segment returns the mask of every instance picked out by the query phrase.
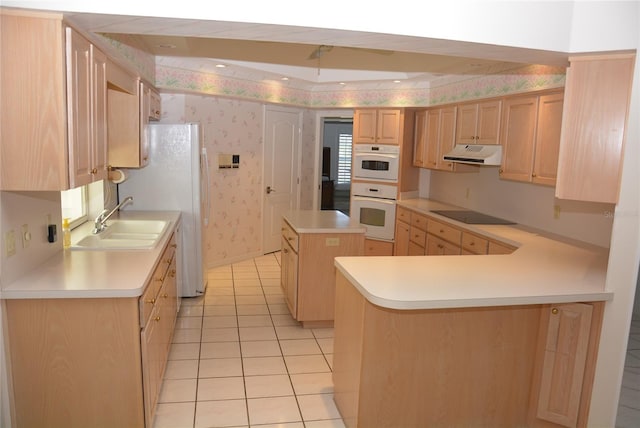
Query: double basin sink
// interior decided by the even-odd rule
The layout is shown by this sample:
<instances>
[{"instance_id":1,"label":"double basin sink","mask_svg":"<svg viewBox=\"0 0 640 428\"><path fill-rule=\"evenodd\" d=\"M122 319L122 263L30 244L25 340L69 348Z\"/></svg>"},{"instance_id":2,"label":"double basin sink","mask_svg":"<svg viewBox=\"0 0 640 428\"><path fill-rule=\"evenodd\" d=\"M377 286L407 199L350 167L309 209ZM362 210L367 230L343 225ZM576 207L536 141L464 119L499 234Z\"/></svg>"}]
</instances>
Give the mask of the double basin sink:
<instances>
[{"instance_id":1,"label":"double basin sink","mask_svg":"<svg viewBox=\"0 0 640 428\"><path fill-rule=\"evenodd\" d=\"M167 230L169 222L161 220L110 220L106 229L98 234L94 234L90 232L71 245L71 250L119 250L150 249L154 248Z\"/></svg>"}]
</instances>

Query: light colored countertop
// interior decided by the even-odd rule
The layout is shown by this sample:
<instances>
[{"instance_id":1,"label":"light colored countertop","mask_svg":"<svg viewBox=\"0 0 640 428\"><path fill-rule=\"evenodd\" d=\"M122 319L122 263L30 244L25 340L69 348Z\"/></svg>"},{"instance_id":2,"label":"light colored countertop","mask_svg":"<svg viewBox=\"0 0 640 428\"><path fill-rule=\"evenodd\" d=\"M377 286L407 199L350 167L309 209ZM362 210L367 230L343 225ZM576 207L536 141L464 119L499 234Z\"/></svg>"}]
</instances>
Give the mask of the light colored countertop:
<instances>
[{"instance_id":1,"label":"light colored countertop","mask_svg":"<svg viewBox=\"0 0 640 428\"><path fill-rule=\"evenodd\" d=\"M353 220L348 216L341 212L336 210L291 210L282 215L289 225L298 233L366 233L366 228Z\"/></svg>"},{"instance_id":2,"label":"light colored countertop","mask_svg":"<svg viewBox=\"0 0 640 428\"><path fill-rule=\"evenodd\" d=\"M177 211L122 211L111 218L162 220L171 222L164 234L153 249L121 250L62 250L36 269L2 289L2 299L63 298L89 298L136 297L141 295L157 264L167 243L180 220L181 213ZM80 227L91 231L92 223ZM72 241L76 233L75 229L72 234Z\"/></svg>"},{"instance_id":3,"label":"light colored countertop","mask_svg":"<svg viewBox=\"0 0 640 428\"><path fill-rule=\"evenodd\" d=\"M430 212L441 209L465 209L424 199L398 201L398 205L424 213L459 227L519 247L510 255L487 255L340 257L335 259L336 268L347 277L369 302L382 307L394 309L424 309L498 306L609 300L614 295L604 289L608 257L607 249L551 235L519 225L467 225Z\"/></svg>"}]
</instances>

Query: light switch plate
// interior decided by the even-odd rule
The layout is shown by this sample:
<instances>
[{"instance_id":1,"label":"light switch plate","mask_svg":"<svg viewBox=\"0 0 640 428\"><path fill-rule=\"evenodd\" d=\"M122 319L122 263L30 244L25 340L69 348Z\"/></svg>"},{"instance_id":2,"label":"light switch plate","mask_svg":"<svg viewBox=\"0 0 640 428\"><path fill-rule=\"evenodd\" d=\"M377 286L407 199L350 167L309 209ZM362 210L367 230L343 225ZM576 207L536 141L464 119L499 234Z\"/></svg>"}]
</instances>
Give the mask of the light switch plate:
<instances>
[{"instance_id":1,"label":"light switch plate","mask_svg":"<svg viewBox=\"0 0 640 428\"><path fill-rule=\"evenodd\" d=\"M5 248L6 256L9 257L13 256L16 252L15 241L15 234L13 229L6 232L5 237Z\"/></svg>"}]
</instances>

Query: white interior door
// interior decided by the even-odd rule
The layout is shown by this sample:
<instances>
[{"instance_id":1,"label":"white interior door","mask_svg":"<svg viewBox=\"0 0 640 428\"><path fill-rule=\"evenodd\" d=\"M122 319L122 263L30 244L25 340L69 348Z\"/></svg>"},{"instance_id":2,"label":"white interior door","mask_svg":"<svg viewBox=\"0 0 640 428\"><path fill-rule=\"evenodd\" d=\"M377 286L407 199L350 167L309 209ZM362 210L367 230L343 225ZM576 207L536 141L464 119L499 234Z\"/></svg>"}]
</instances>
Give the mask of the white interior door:
<instances>
[{"instance_id":1,"label":"white interior door","mask_svg":"<svg viewBox=\"0 0 640 428\"><path fill-rule=\"evenodd\" d=\"M281 243L281 223L283 213L290 209L298 208L299 194L300 152L299 154L302 115L300 111L269 106L265 110L265 133L263 189L264 195L263 254L279 250Z\"/></svg>"}]
</instances>

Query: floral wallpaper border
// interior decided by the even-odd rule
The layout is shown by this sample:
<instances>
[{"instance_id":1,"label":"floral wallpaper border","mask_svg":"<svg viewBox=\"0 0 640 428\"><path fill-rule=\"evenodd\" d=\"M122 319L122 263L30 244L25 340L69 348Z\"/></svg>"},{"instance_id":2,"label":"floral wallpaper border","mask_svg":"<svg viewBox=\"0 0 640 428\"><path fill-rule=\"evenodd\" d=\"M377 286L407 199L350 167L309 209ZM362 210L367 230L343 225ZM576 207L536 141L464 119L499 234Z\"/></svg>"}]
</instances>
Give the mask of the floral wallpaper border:
<instances>
[{"instance_id":1,"label":"floral wallpaper border","mask_svg":"<svg viewBox=\"0 0 640 428\"><path fill-rule=\"evenodd\" d=\"M310 108L334 108L373 107L417 107L437 105L539 90L563 87L565 82L565 68L536 65L526 66L506 73L484 76L470 76L464 80L447 83L432 88L350 89L327 91L312 89L308 90L288 87L283 83L273 81L261 82L218 75L210 72L197 71L156 64L156 88L208 95L230 97Z\"/></svg>"}]
</instances>

